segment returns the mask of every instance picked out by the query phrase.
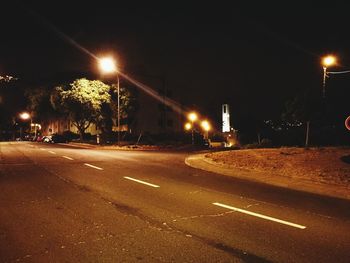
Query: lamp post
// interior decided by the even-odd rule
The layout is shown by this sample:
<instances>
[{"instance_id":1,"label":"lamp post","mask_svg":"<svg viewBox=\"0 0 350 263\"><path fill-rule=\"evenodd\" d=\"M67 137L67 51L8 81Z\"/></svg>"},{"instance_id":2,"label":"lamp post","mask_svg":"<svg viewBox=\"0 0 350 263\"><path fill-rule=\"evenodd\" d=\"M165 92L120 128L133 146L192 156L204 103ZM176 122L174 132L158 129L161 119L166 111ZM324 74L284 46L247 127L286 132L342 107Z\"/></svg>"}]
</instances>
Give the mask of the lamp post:
<instances>
[{"instance_id":1,"label":"lamp post","mask_svg":"<svg viewBox=\"0 0 350 263\"><path fill-rule=\"evenodd\" d=\"M205 120L201 122L201 126L205 132L205 136L204 137L205 139L209 139L209 135L208 133L211 128L210 123L206 120Z\"/></svg>"},{"instance_id":2,"label":"lamp post","mask_svg":"<svg viewBox=\"0 0 350 263\"><path fill-rule=\"evenodd\" d=\"M19 116L22 120L26 120L30 119L30 132L32 129L32 120L31 115L27 112L23 112L19 114ZM22 127L20 127L20 138L22 138Z\"/></svg>"},{"instance_id":3,"label":"lamp post","mask_svg":"<svg viewBox=\"0 0 350 263\"><path fill-rule=\"evenodd\" d=\"M323 98L327 97L326 96L325 88L326 88L327 69L327 68L336 64L337 60L335 56L331 55L328 55L322 58L323 74Z\"/></svg>"},{"instance_id":4,"label":"lamp post","mask_svg":"<svg viewBox=\"0 0 350 263\"><path fill-rule=\"evenodd\" d=\"M197 119L198 117L196 113L194 112L192 112L188 114L188 118L191 122L192 136L192 145L194 145L194 123Z\"/></svg>"},{"instance_id":5,"label":"lamp post","mask_svg":"<svg viewBox=\"0 0 350 263\"><path fill-rule=\"evenodd\" d=\"M118 147L120 144L120 84L119 77L115 60L111 57L105 57L99 59L99 64L100 70L104 73L108 74L109 73L116 73L117 81L117 141Z\"/></svg>"}]
</instances>

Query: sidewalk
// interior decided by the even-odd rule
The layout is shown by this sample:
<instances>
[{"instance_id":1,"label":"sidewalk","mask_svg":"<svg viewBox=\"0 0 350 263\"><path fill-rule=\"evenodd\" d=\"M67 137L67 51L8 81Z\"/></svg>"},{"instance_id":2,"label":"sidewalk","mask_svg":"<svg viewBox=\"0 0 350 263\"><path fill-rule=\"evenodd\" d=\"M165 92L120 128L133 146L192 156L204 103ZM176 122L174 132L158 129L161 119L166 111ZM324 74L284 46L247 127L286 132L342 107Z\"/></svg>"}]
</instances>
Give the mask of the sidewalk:
<instances>
[{"instance_id":1,"label":"sidewalk","mask_svg":"<svg viewBox=\"0 0 350 263\"><path fill-rule=\"evenodd\" d=\"M345 199L350 200L350 188L342 186L315 182L309 180L305 180L298 178L292 178L281 176L268 172L262 172L250 171L245 169L233 168L223 164L215 162L210 159L205 157L206 154L197 154L189 156L185 159L185 163L189 166L199 169L220 174L234 177L247 180L263 183L286 188L333 197Z\"/></svg>"}]
</instances>

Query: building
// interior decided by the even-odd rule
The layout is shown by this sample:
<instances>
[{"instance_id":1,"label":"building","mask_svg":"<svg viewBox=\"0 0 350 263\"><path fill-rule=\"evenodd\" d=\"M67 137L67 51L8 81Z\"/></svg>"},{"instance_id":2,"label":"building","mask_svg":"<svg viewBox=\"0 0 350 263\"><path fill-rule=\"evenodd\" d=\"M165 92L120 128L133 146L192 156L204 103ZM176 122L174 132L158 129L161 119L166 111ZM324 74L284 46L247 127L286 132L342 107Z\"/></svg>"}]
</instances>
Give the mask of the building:
<instances>
[{"instance_id":1,"label":"building","mask_svg":"<svg viewBox=\"0 0 350 263\"><path fill-rule=\"evenodd\" d=\"M135 95L137 100L138 108L130 123L124 125L122 119L121 122L120 131L126 131L134 135L145 134L172 134L182 132L183 128L184 119L183 115L166 104L167 99L172 98L172 92L168 89L159 89L154 97L140 90L135 91ZM42 129L41 131L43 135L48 135L56 133L61 134L67 131L78 133L78 129L66 118L62 117L60 118L53 118L42 123ZM96 125L92 123L85 132L94 135L101 133L101 132ZM118 131L117 122L117 115L113 120L113 124L112 131Z\"/></svg>"},{"instance_id":2,"label":"building","mask_svg":"<svg viewBox=\"0 0 350 263\"><path fill-rule=\"evenodd\" d=\"M160 89L157 93L157 99L151 96L142 91L138 91L138 98L139 108L136 114L135 121L131 127L131 132L138 134L141 133L158 134L175 133L182 132L183 128L184 118L182 114L175 110L170 106L166 105L166 99L172 99L172 92L168 89Z\"/></svg>"}]
</instances>

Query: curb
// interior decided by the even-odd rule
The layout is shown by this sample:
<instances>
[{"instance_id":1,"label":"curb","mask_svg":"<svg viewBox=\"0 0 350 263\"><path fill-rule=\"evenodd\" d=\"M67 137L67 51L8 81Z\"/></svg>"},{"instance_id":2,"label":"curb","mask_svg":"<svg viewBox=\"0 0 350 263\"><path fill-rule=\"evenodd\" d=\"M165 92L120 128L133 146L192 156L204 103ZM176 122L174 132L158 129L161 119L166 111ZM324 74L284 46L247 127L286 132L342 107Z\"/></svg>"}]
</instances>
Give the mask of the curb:
<instances>
[{"instance_id":1,"label":"curb","mask_svg":"<svg viewBox=\"0 0 350 263\"><path fill-rule=\"evenodd\" d=\"M206 171L250 181L257 182L290 189L300 191L332 197L350 200L350 189L346 187L328 184L315 183L315 182L287 177L280 176L276 174L257 172L243 169L233 168L217 163L205 157L205 154L197 154L188 156L185 160L185 164L193 168L200 169Z\"/></svg>"},{"instance_id":2,"label":"curb","mask_svg":"<svg viewBox=\"0 0 350 263\"><path fill-rule=\"evenodd\" d=\"M89 144L72 143L59 143L59 145L61 145L73 147L87 149L93 149L97 147L97 146Z\"/></svg>"}]
</instances>

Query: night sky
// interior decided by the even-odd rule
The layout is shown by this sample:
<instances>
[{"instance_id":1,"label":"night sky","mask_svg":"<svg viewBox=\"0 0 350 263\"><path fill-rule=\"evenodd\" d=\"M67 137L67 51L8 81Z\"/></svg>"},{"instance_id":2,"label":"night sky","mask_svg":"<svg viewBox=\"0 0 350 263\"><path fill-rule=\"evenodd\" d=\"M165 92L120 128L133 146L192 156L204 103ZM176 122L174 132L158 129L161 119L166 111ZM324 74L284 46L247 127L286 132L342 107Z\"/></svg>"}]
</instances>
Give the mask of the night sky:
<instances>
[{"instance_id":1,"label":"night sky","mask_svg":"<svg viewBox=\"0 0 350 263\"><path fill-rule=\"evenodd\" d=\"M94 59L70 44L52 28L57 29L96 55L113 53L117 58L122 71L158 89L161 84L147 76L158 76L165 79L165 86L172 90L175 98L186 105L194 106L212 118L218 119L222 103L230 103L233 121L240 116L254 116L262 119L275 118L279 116L286 100L307 89L319 89L321 94L322 77L321 56L330 53L337 55L340 63L334 70L350 69L350 27L349 5L344 1L329 1L325 4L320 1L304 1L297 5L295 1L282 1L276 2L254 1L243 4L233 1L212 1L208 4L197 2L164 1L160 2L144 1L69 1L22 1L10 1L6 4L1 3L0 10L1 37L0 46L0 75L10 74L27 81L50 79L67 72L89 72L95 75L97 70ZM327 82L328 88L339 95L345 104L350 94L350 74L333 76Z\"/></svg>"}]
</instances>

